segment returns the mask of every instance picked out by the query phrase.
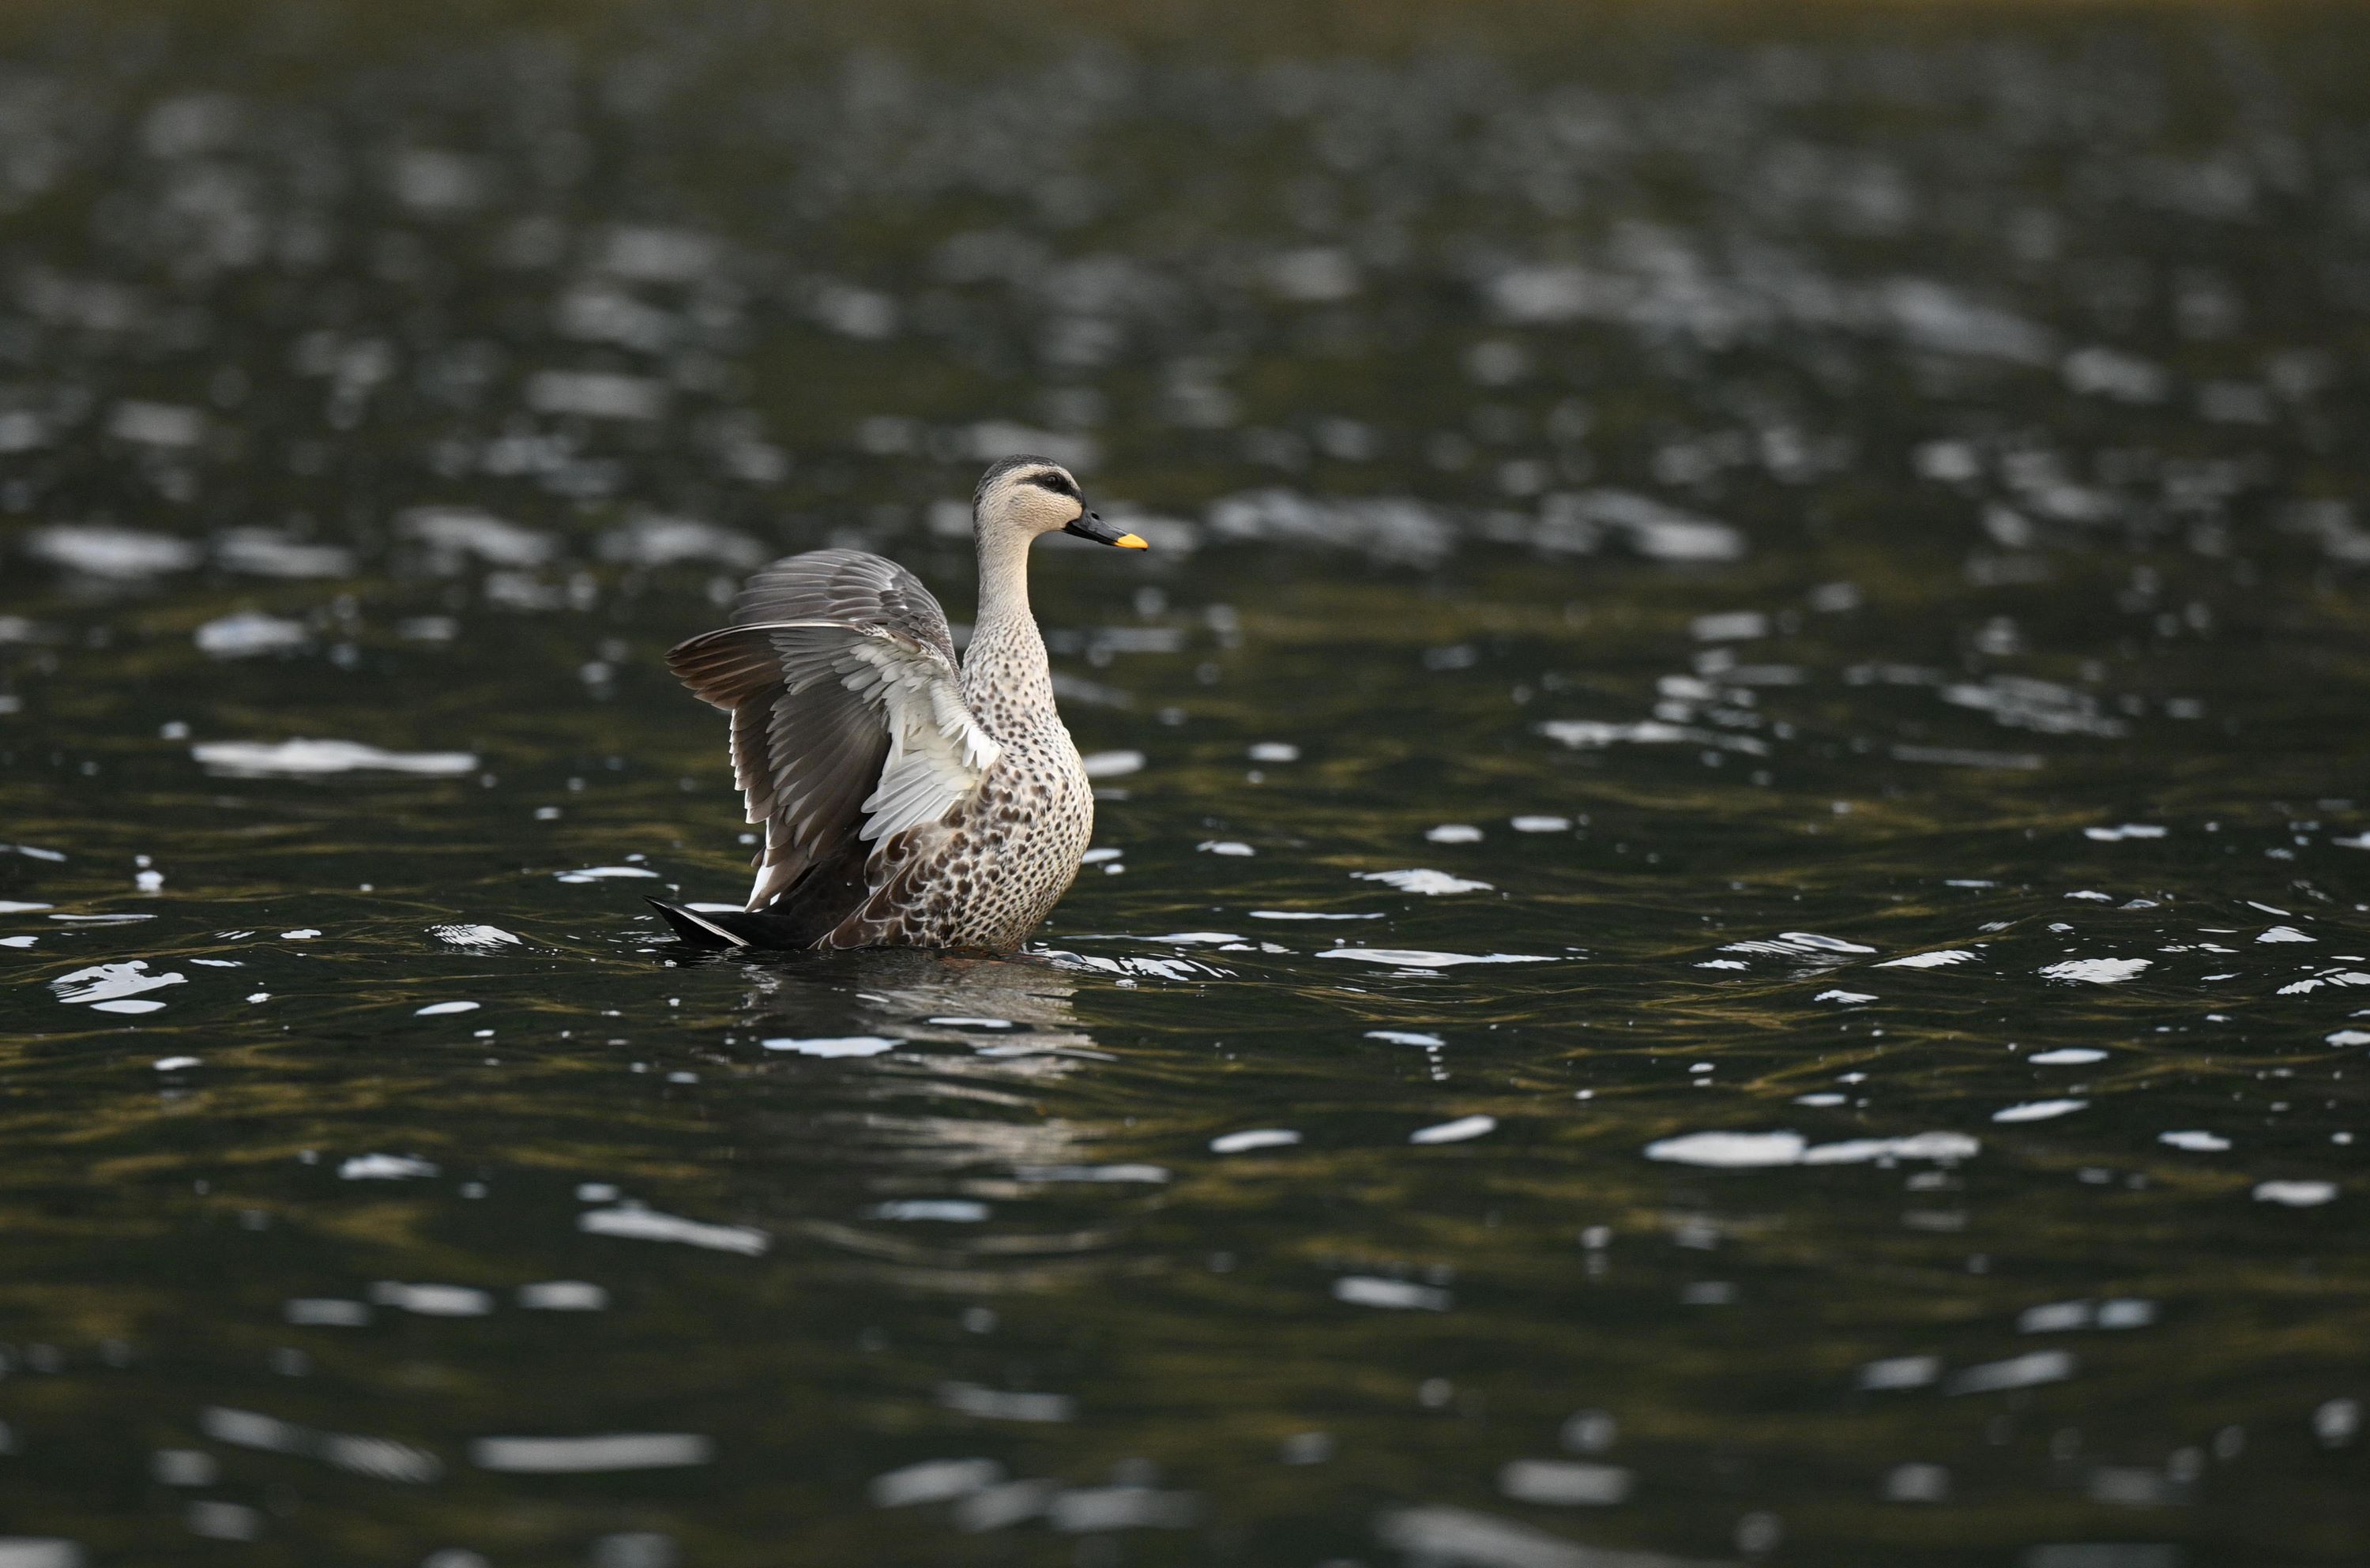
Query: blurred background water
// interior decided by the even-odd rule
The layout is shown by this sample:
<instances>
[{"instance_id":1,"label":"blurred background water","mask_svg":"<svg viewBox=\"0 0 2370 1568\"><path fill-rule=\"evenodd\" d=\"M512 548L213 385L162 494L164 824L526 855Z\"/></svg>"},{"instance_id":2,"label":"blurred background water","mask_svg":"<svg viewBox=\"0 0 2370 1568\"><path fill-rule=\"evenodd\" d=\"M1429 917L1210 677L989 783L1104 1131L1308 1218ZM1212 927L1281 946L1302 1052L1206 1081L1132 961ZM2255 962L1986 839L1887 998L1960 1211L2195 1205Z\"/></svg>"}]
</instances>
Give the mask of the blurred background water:
<instances>
[{"instance_id":1,"label":"blurred background water","mask_svg":"<svg viewBox=\"0 0 2370 1568\"><path fill-rule=\"evenodd\" d=\"M2146 1568L2359 1562L2370 1556L2370 1263L2362 1245L2370 1066L2369 24L2349 8L1825 8L766 5L122 5L11 10L0 103L0 1563L696 1567L790 1562L1634 1568L1720 1562ZM1067 719L1100 778L1095 863L1025 954L706 959L667 945L641 894L730 900L747 873L719 725L659 663L764 559L832 543L892 552L969 613L968 489L988 457L1054 455L1154 550L1040 549L1037 589Z\"/></svg>"}]
</instances>

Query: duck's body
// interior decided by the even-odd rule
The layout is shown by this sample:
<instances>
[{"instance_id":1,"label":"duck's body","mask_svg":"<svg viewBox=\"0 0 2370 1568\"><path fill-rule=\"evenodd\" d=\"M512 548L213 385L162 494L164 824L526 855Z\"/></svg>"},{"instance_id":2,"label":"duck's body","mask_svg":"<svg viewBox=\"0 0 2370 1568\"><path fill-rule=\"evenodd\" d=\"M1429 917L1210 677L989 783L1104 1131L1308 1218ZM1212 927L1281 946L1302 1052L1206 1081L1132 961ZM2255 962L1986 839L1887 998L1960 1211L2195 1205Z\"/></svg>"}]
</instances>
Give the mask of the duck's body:
<instances>
[{"instance_id":1,"label":"duck's body","mask_svg":"<svg viewBox=\"0 0 2370 1568\"><path fill-rule=\"evenodd\" d=\"M765 824L766 846L744 911L710 915L652 901L684 939L706 944L790 949L882 946L1013 949L1046 917L1074 878L1092 834L1093 797L1080 757L1055 706L1044 645L1027 600L1027 551L1036 534L1062 530L1141 548L1087 512L1069 474L1043 458L1012 458L995 466L982 481L974 508L980 555L980 611L967 655L958 663L945 615L927 589L904 567L867 552L831 549L784 559L757 574L741 594L731 626L678 645L668 663L696 694L731 715L731 754L751 823Z\"/></svg>"}]
</instances>

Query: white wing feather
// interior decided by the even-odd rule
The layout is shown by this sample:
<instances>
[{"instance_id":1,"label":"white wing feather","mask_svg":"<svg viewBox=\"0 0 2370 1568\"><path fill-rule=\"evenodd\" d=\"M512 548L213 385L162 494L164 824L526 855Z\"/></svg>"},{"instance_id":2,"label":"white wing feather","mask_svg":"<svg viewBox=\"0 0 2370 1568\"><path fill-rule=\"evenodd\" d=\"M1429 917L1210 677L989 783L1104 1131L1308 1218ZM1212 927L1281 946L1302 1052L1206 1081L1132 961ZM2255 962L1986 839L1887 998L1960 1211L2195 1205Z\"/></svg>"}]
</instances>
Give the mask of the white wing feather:
<instances>
[{"instance_id":1,"label":"white wing feather","mask_svg":"<svg viewBox=\"0 0 2370 1568\"><path fill-rule=\"evenodd\" d=\"M943 664L881 631L849 645L838 665L844 685L880 707L891 744L877 787L862 805L867 817L859 837L876 845L908 829L942 821L952 807L973 790L1002 754L1002 747L981 728L965 705L954 675Z\"/></svg>"}]
</instances>

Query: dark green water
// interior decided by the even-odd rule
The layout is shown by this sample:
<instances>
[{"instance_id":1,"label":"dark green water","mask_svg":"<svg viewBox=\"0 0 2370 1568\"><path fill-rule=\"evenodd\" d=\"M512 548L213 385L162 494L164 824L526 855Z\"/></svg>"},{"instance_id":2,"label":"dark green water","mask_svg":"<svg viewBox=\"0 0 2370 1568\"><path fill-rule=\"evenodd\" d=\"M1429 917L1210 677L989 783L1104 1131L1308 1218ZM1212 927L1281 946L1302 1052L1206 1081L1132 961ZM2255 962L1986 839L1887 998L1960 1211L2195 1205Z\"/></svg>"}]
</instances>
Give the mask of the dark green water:
<instances>
[{"instance_id":1,"label":"dark green water","mask_svg":"<svg viewBox=\"0 0 2370 1568\"><path fill-rule=\"evenodd\" d=\"M1080 1563L1639 1568L1684 1562L2193 1568L2370 1560L2370 34L2341 14L1871 17L1787 26L1680 12L1409 47L1271 16L1225 46L1134 20L913 25L832 42L788 11L710 6L567 21L355 22L325 6L16 25L0 114L0 1565ZM896 554L967 618L961 508L983 460L1018 444L1067 456L1152 553L1041 548L1036 588L1074 732L1104 763L1096 861L1026 953L708 960L664 945L642 894L730 900L746 877L719 724L658 663L763 558L834 542Z\"/></svg>"}]
</instances>

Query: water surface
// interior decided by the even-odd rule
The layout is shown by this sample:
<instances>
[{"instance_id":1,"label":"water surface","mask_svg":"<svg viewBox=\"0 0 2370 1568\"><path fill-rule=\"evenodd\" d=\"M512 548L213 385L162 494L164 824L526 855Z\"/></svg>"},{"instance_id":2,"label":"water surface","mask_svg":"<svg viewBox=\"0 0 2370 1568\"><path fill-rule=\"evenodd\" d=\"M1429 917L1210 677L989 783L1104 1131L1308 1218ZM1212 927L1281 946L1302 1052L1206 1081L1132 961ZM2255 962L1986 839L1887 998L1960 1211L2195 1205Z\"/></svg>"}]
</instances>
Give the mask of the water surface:
<instances>
[{"instance_id":1,"label":"water surface","mask_svg":"<svg viewBox=\"0 0 2370 1568\"><path fill-rule=\"evenodd\" d=\"M2370 134L2341 15L1636 20L1591 33L1480 12L1446 43L1265 18L1221 44L1117 11L1064 31L707 6L390 28L322 6L25 23L0 86L0 1563L1148 1563L1595 1568L1745 1562L2113 1568L2355 1562L2370 1552L2370 1273L2361 1243L2370 1055L2369 517ZM731 901L748 872L719 723L659 663L773 554L837 543L892 552L968 618L964 497L984 459L1018 448L1069 460L1149 555L1043 547L1036 586L1068 721L1100 774L1094 863L1023 954L714 958L671 947L642 895Z\"/></svg>"}]
</instances>

